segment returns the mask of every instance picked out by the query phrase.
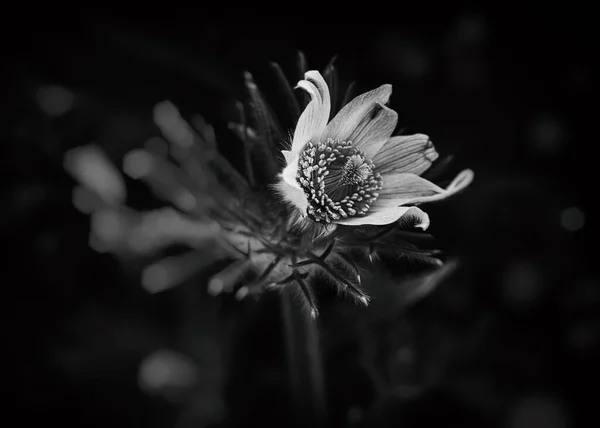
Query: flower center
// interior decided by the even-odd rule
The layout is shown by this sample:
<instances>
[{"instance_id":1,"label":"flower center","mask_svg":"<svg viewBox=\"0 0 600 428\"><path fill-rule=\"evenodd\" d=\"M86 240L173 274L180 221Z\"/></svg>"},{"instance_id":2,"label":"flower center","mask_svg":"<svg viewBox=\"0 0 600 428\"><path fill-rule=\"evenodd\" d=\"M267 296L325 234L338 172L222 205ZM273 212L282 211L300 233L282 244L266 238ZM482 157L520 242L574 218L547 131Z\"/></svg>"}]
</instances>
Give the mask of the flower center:
<instances>
[{"instance_id":1,"label":"flower center","mask_svg":"<svg viewBox=\"0 0 600 428\"><path fill-rule=\"evenodd\" d=\"M372 173L372 169L370 165L365 160L364 156L360 155L353 155L348 158L342 169L341 179L344 184L359 184L365 182Z\"/></svg>"},{"instance_id":2,"label":"flower center","mask_svg":"<svg viewBox=\"0 0 600 428\"><path fill-rule=\"evenodd\" d=\"M327 223L344 218L355 216L364 216L379 195L377 191L382 188L382 179L379 173L375 172L373 163L365 157L361 151L353 147L351 142L335 142L332 138L326 141L316 143L308 142L300 155L297 180L303 189L308 200L307 215L316 221Z\"/></svg>"}]
</instances>

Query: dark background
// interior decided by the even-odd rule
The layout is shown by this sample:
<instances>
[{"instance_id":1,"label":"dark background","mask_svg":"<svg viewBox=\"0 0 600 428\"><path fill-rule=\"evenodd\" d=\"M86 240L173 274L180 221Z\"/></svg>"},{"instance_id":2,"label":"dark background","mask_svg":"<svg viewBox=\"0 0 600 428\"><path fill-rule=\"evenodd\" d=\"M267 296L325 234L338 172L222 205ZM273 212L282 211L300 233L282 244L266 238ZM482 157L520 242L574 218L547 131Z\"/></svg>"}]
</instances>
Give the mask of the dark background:
<instances>
[{"instance_id":1,"label":"dark background","mask_svg":"<svg viewBox=\"0 0 600 428\"><path fill-rule=\"evenodd\" d=\"M7 14L19 31L6 35L2 141L2 235L8 258L4 281L9 347L15 366L6 366L8 378L16 374L15 386L5 386L10 405L25 426L40 420L72 426L157 427L286 425L290 417L283 394L282 344L277 308L272 299L242 303L205 295L203 275L163 294L149 295L139 287L139 265L122 263L88 248L89 219L71 206L72 179L63 169L63 156L68 149L94 141L104 148L114 162L154 134L152 106L168 98L185 113L200 113L218 129L224 129L234 100L243 96L241 74L248 69L267 86L266 63L273 60L290 70L296 50L303 50L312 68L322 69L335 53L343 77L368 89L385 82L395 85L391 104L407 131L428 133L442 154L456 154L456 170L467 166L475 170L476 181L464 194L432 210L432 232L446 252L463 257L464 266L457 275L416 306L393 316L377 305L367 311L342 302L321 320L330 419L338 426L449 426L548 427L594 426L597 382L593 354L598 348L600 288L593 249L597 230L595 136L592 63L596 55L593 14L572 4L503 8L439 7L432 3L418 11L398 3L396 10L368 2L326 15L319 4L285 4L297 15L276 16L277 6L221 12L163 7L125 11L67 9ZM156 349L173 349L180 361L191 358L192 382L156 390L139 384L140 363ZM74 94L73 106L64 114L52 116L40 100L41 88L56 84ZM144 186L130 183L136 209L157 206ZM378 349L372 362L365 362L364 349ZM375 379L384 366L387 374L383 385Z\"/></svg>"}]
</instances>

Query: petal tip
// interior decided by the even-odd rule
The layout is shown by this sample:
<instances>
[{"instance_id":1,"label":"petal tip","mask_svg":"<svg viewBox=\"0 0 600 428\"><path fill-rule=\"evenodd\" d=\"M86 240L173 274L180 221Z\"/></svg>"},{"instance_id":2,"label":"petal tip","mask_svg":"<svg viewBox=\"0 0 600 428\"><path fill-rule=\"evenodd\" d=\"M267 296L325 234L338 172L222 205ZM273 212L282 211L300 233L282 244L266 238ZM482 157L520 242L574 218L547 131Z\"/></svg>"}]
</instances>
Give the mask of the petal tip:
<instances>
[{"instance_id":1,"label":"petal tip","mask_svg":"<svg viewBox=\"0 0 600 428\"><path fill-rule=\"evenodd\" d=\"M393 87L392 84L385 84L380 87L380 88L384 94L384 99L385 104L389 103L389 100L391 96L393 91Z\"/></svg>"},{"instance_id":2,"label":"petal tip","mask_svg":"<svg viewBox=\"0 0 600 428\"><path fill-rule=\"evenodd\" d=\"M292 139L292 150L299 151L301 146L306 143L309 139L322 133L326 126L330 115L331 101L329 91L327 84L319 72L315 70L310 70L305 73L305 79L299 81L294 89L300 88L307 92L311 99L300 116L295 129Z\"/></svg>"},{"instance_id":3,"label":"petal tip","mask_svg":"<svg viewBox=\"0 0 600 428\"><path fill-rule=\"evenodd\" d=\"M427 135L423 135L423 139L424 137L426 139L426 143L424 153L425 158L431 162L433 162L438 159L439 155L432 141Z\"/></svg>"},{"instance_id":4,"label":"petal tip","mask_svg":"<svg viewBox=\"0 0 600 428\"><path fill-rule=\"evenodd\" d=\"M324 79L323 78L321 74L318 70L309 70L304 75L306 80Z\"/></svg>"},{"instance_id":5,"label":"petal tip","mask_svg":"<svg viewBox=\"0 0 600 428\"><path fill-rule=\"evenodd\" d=\"M405 216L408 221L412 221L412 227L420 229L424 231L428 229L430 225L430 219L428 214L424 211L419 208L415 207L410 207L400 218L399 220L403 219Z\"/></svg>"},{"instance_id":6,"label":"petal tip","mask_svg":"<svg viewBox=\"0 0 600 428\"><path fill-rule=\"evenodd\" d=\"M459 173L448 187L448 190L452 190L453 192L457 192L467 187L473 182L474 178L474 174L473 170L469 169L465 169Z\"/></svg>"}]
</instances>

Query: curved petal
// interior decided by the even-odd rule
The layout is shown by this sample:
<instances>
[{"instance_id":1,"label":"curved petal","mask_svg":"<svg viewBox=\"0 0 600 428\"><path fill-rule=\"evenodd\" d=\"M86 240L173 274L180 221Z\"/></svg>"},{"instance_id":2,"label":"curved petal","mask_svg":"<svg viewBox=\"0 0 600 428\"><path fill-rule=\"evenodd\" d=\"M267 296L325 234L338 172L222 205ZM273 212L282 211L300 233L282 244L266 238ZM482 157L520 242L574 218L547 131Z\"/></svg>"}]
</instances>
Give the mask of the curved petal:
<instances>
[{"instance_id":1,"label":"curved petal","mask_svg":"<svg viewBox=\"0 0 600 428\"><path fill-rule=\"evenodd\" d=\"M372 159L376 167L377 172L383 174L396 172L409 173L420 175L428 169L439 156L428 136L423 134L416 134L405 136L396 136L392 137L385 143L381 149Z\"/></svg>"},{"instance_id":2,"label":"curved petal","mask_svg":"<svg viewBox=\"0 0 600 428\"><path fill-rule=\"evenodd\" d=\"M302 113L297 123L292 142L292 151L299 151L309 140L315 136L321 135L325 128L329 119L331 108L331 103L329 89L322 75L317 71L312 70L305 73L305 79L298 82L297 86L309 93L311 100Z\"/></svg>"},{"instance_id":3,"label":"curved petal","mask_svg":"<svg viewBox=\"0 0 600 428\"><path fill-rule=\"evenodd\" d=\"M383 187L379 192L379 196L376 202L379 206L384 206L388 207L429 202L444 199L458 192L466 187L472 182L474 174L472 170L467 169L458 174L446 189L444 189L425 179L414 174L408 173L399 173L383 175Z\"/></svg>"},{"instance_id":4,"label":"curved petal","mask_svg":"<svg viewBox=\"0 0 600 428\"><path fill-rule=\"evenodd\" d=\"M409 219L413 225L426 231L430 223L429 216L423 211L416 207L403 207L399 206L377 207L375 203L370 211L366 216L360 217L350 217L336 221L335 223L349 226L372 225L386 225L405 217L413 217Z\"/></svg>"},{"instance_id":5,"label":"curved petal","mask_svg":"<svg viewBox=\"0 0 600 428\"><path fill-rule=\"evenodd\" d=\"M456 193L465 188L473 181L474 176L474 172L470 169L466 169L459 173L451 183L447 187L446 191L452 192L452 194Z\"/></svg>"},{"instance_id":6,"label":"curved petal","mask_svg":"<svg viewBox=\"0 0 600 428\"><path fill-rule=\"evenodd\" d=\"M328 138L341 141L352 141L354 146L361 149L370 158L378 152L393 132L396 126L398 117L397 113L384 105L388 102L392 91L392 85L387 84L358 96L345 106L339 112L327 126L320 140Z\"/></svg>"}]
</instances>

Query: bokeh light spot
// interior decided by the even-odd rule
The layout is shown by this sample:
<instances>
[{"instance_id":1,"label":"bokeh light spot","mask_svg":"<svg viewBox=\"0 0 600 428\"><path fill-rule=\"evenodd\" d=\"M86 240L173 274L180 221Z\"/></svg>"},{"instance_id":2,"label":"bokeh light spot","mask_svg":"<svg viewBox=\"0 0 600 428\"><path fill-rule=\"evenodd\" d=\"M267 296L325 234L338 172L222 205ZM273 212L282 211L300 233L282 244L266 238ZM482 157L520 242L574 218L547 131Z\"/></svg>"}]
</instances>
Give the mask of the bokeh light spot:
<instances>
[{"instance_id":1,"label":"bokeh light spot","mask_svg":"<svg viewBox=\"0 0 600 428\"><path fill-rule=\"evenodd\" d=\"M49 117L56 117L64 115L72 108L74 100L74 96L72 92L60 86L54 85L44 85L39 88L36 95L36 99L39 106Z\"/></svg>"},{"instance_id":2,"label":"bokeh light spot","mask_svg":"<svg viewBox=\"0 0 600 428\"><path fill-rule=\"evenodd\" d=\"M68 152L65 158L65 167L81 184L97 193L102 200L107 203L113 205L119 205L124 202L126 194L125 185L122 177L120 173L101 150L97 147L93 145L79 147Z\"/></svg>"},{"instance_id":3,"label":"bokeh light spot","mask_svg":"<svg viewBox=\"0 0 600 428\"><path fill-rule=\"evenodd\" d=\"M502 283L502 288L505 300L512 306L520 306L518 307L528 306L534 303L540 295L544 287L543 276L539 268L528 261L523 260L519 260L508 265L505 271Z\"/></svg>"},{"instance_id":4,"label":"bokeh light spot","mask_svg":"<svg viewBox=\"0 0 600 428\"><path fill-rule=\"evenodd\" d=\"M197 381L197 369L195 365L188 357L171 350L163 349L152 353L143 360L139 369L138 380L141 389L150 394L166 395L168 399L170 394L179 390L191 387Z\"/></svg>"},{"instance_id":5,"label":"bokeh light spot","mask_svg":"<svg viewBox=\"0 0 600 428\"><path fill-rule=\"evenodd\" d=\"M583 228L585 224L585 214L582 210L577 207L569 207L561 212L561 223L562 227L571 232L574 232Z\"/></svg>"},{"instance_id":6,"label":"bokeh light spot","mask_svg":"<svg viewBox=\"0 0 600 428\"><path fill-rule=\"evenodd\" d=\"M562 405L556 398L539 394L523 397L517 401L509 411L509 418L507 426L510 428L565 428L569 426L568 419L565 410Z\"/></svg>"},{"instance_id":7,"label":"bokeh light spot","mask_svg":"<svg viewBox=\"0 0 600 428\"><path fill-rule=\"evenodd\" d=\"M545 155L552 155L556 154L562 149L565 144L565 135L566 133L565 126L559 118L549 115L542 115L532 120L529 125L528 132L529 138L534 149L539 153Z\"/></svg>"},{"instance_id":8,"label":"bokeh light spot","mask_svg":"<svg viewBox=\"0 0 600 428\"><path fill-rule=\"evenodd\" d=\"M154 164L152 155L142 149L138 149L130 152L124 157L123 164L123 169L126 174L132 178L138 179L147 175L153 170Z\"/></svg>"}]
</instances>

